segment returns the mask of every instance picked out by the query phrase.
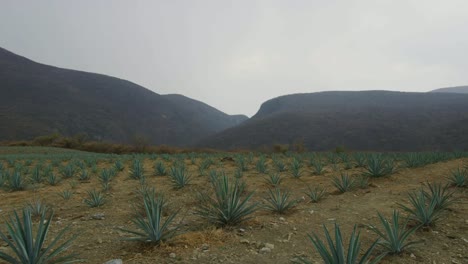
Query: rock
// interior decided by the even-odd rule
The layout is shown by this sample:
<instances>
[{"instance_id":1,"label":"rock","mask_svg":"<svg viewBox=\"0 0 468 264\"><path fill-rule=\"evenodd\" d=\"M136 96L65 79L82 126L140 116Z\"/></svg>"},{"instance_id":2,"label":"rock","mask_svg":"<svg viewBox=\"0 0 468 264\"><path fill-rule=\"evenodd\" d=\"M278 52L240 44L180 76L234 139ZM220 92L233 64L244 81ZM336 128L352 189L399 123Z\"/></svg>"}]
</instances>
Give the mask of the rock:
<instances>
[{"instance_id":1,"label":"rock","mask_svg":"<svg viewBox=\"0 0 468 264\"><path fill-rule=\"evenodd\" d=\"M412 252L410 256L412 258L416 258L416 257Z\"/></svg>"},{"instance_id":2,"label":"rock","mask_svg":"<svg viewBox=\"0 0 468 264\"><path fill-rule=\"evenodd\" d=\"M104 263L105 264L123 264L123 263L122 259L112 259L114 260L110 260Z\"/></svg>"},{"instance_id":3,"label":"rock","mask_svg":"<svg viewBox=\"0 0 468 264\"><path fill-rule=\"evenodd\" d=\"M209 245L205 243L203 245L202 243L201 249L204 250L208 250L209 249Z\"/></svg>"},{"instance_id":4,"label":"rock","mask_svg":"<svg viewBox=\"0 0 468 264\"><path fill-rule=\"evenodd\" d=\"M105 218L105 214L103 213L97 213L93 215L92 214L91 219L96 220L104 220Z\"/></svg>"},{"instance_id":5,"label":"rock","mask_svg":"<svg viewBox=\"0 0 468 264\"><path fill-rule=\"evenodd\" d=\"M280 217L279 220L284 222L285 221L286 221L284 217Z\"/></svg>"},{"instance_id":6,"label":"rock","mask_svg":"<svg viewBox=\"0 0 468 264\"><path fill-rule=\"evenodd\" d=\"M250 241L246 239L240 239L240 243L243 244L250 244Z\"/></svg>"},{"instance_id":7,"label":"rock","mask_svg":"<svg viewBox=\"0 0 468 264\"><path fill-rule=\"evenodd\" d=\"M264 254L266 254L271 253L271 249L267 247L264 247L260 249L259 253Z\"/></svg>"},{"instance_id":8,"label":"rock","mask_svg":"<svg viewBox=\"0 0 468 264\"><path fill-rule=\"evenodd\" d=\"M241 228L240 227L239 232L244 233L245 231L245 229Z\"/></svg>"},{"instance_id":9,"label":"rock","mask_svg":"<svg viewBox=\"0 0 468 264\"><path fill-rule=\"evenodd\" d=\"M174 253L170 253L169 256L170 258L175 259L176 258L176 254Z\"/></svg>"},{"instance_id":10,"label":"rock","mask_svg":"<svg viewBox=\"0 0 468 264\"><path fill-rule=\"evenodd\" d=\"M265 247L270 249L274 249L274 244L269 243L265 243Z\"/></svg>"}]
</instances>

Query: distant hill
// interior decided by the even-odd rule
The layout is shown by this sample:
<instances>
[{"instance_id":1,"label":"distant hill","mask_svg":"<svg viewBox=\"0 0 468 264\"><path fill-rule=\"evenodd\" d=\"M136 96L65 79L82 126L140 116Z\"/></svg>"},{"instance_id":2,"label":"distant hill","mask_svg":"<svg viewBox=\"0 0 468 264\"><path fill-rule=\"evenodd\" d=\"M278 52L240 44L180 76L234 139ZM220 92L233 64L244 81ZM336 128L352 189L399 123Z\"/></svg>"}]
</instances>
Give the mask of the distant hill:
<instances>
[{"instance_id":1,"label":"distant hill","mask_svg":"<svg viewBox=\"0 0 468 264\"><path fill-rule=\"evenodd\" d=\"M296 94L278 97L263 103L257 114L240 125L226 130L204 139L198 144L202 146L225 149L270 147L274 144L291 144L302 141L309 150L329 150L339 146L344 146L349 149L354 150L405 151L440 150L468 150L468 95L444 93L410 93L383 91L362 91L358 92L325 92L305 94Z\"/></svg>"},{"instance_id":2,"label":"distant hill","mask_svg":"<svg viewBox=\"0 0 468 264\"><path fill-rule=\"evenodd\" d=\"M23 140L57 132L67 136L85 132L92 140L105 140L129 144L136 137L144 137L154 144L165 144L177 146L186 146L212 134L236 125L247 119L247 116L231 116L198 101L179 95L160 95L132 82L104 75L59 68L37 63L0 48L0 140Z\"/></svg>"},{"instance_id":3,"label":"distant hill","mask_svg":"<svg viewBox=\"0 0 468 264\"><path fill-rule=\"evenodd\" d=\"M458 87L454 87L442 88L430 91L430 92L441 93L464 93L464 94L468 93L468 86L456 86Z\"/></svg>"}]
</instances>

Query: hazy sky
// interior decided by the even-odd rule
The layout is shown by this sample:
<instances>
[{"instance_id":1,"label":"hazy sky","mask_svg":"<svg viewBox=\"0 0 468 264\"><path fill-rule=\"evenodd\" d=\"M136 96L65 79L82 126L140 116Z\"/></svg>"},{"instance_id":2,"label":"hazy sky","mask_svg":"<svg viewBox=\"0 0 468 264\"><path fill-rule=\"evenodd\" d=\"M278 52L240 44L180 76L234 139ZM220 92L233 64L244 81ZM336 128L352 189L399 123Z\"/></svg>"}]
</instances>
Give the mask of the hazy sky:
<instances>
[{"instance_id":1,"label":"hazy sky","mask_svg":"<svg viewBox=\"0 0 468 264\"><path fill-rule=\"evenodd\" d=\"M426 91L436 88L468 84L468 1L464 0L340 0L286 0L280 1L228 0L168 0L164 1L108 0L39 0L0 0L0 46L19 54L40 62L57 66L106 74L132 81L161 94L179 93L207 103L227 113L253 115L264 101L284 94L330 90L361 90L378 89L412 91Z\"/></svg>"}]
</instances>

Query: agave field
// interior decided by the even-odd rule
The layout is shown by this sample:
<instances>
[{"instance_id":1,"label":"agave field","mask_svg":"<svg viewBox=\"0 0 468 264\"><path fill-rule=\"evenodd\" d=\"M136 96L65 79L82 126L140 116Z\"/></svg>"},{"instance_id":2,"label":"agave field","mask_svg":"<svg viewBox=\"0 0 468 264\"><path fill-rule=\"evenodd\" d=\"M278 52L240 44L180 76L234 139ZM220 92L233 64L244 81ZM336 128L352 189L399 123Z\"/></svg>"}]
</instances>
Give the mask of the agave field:
<instances>
[{"instance_id":1,"label":"agave field","mask_svg":"<svg viewBox=\"0 0 468 264\"><path fill-rule=\"evenodd\" d=\"M468 153L461 152L389 153L296 153L274 154L252 153L221 153L147 154L121 155L99 154L52 148L28 147L1 147L0 152L0 263L102 263L114 259L121 259L126 263L468 263Z\"/></svg>"}]
</instances>

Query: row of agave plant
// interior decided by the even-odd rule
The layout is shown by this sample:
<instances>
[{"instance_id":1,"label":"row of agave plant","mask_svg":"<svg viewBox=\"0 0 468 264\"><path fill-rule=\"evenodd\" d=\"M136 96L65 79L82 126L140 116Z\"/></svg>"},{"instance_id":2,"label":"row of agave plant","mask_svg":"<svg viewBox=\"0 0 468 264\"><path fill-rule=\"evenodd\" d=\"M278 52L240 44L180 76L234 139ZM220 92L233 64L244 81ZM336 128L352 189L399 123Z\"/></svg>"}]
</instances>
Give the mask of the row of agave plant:
<instances>
[{"instance_id":1,"label":"row of agave plant","mask_svg":"<svg viewBox=\"0 0 468 264\"><path fill-rule=\"evenodd\" d=\"M371 225L367 226L379 237L361 255L361 245L360 233L355 225L349 238L347 251L345 249L346 242L338 224L334 224L333 236L324 224L325 241L321 240L319 234L313 233L307 236L325 263L376 263L389 254L398 254L419 242L408 240L418 229L434 225L438 221L442 219L444 211L454 202L454 192L450 187L468 187L468 170L460 168L452 172L450 179L451 183L446 185L427 183L425 187L408 195L409 205L399 204L400 209L408 214L402 221L400 212L395 210L388 220L379 212L380 227ZM79 260L75 254L65 254L75 238L74 234L63 242L59 241L69 233L69 227L62 230L45 245L47 235L54 212L40 203L30 203L22 212L22 218L16 211L7 221L7 233L0 232L0 237L12 250L11 255L0 251L0 258L10 263L72 263ZM209 178L211 185L211 191L197 193L199 205L195 211L196 215L219 227L228 227L238 225L252 218L254 212L263 207L257 202L252 202L253 192L247 192L245 183L241 179L220 174L211 173ZM180 228L174 222L178 212L163 217L168 209L168 203L164 196L145 184L141 161L135 160L130 171L131 178L140 180L141 203L135 207L135 213L132 219L136 229L120 229L130 235L127 240L158 244L176 235ZM264 198L265 208L281 214L296 206L297 200L291 199L291 193L277 188L269 190L268 197ZM171 169L168 173L174 182L179 177L187 177L183 164ZM309 189L308 195L313 202L318 202L325 192L322 188ZM100 192L90 191L86 203L91 206L94 200L103 199ZM33 217L39 218L37 227L33 228ZM376 256L372 253L379 246L382 253ZM296 259L300 263L311 263L306 259ZM410 228L410 222L417 223Z\"/></svg>"}]
</instances>

